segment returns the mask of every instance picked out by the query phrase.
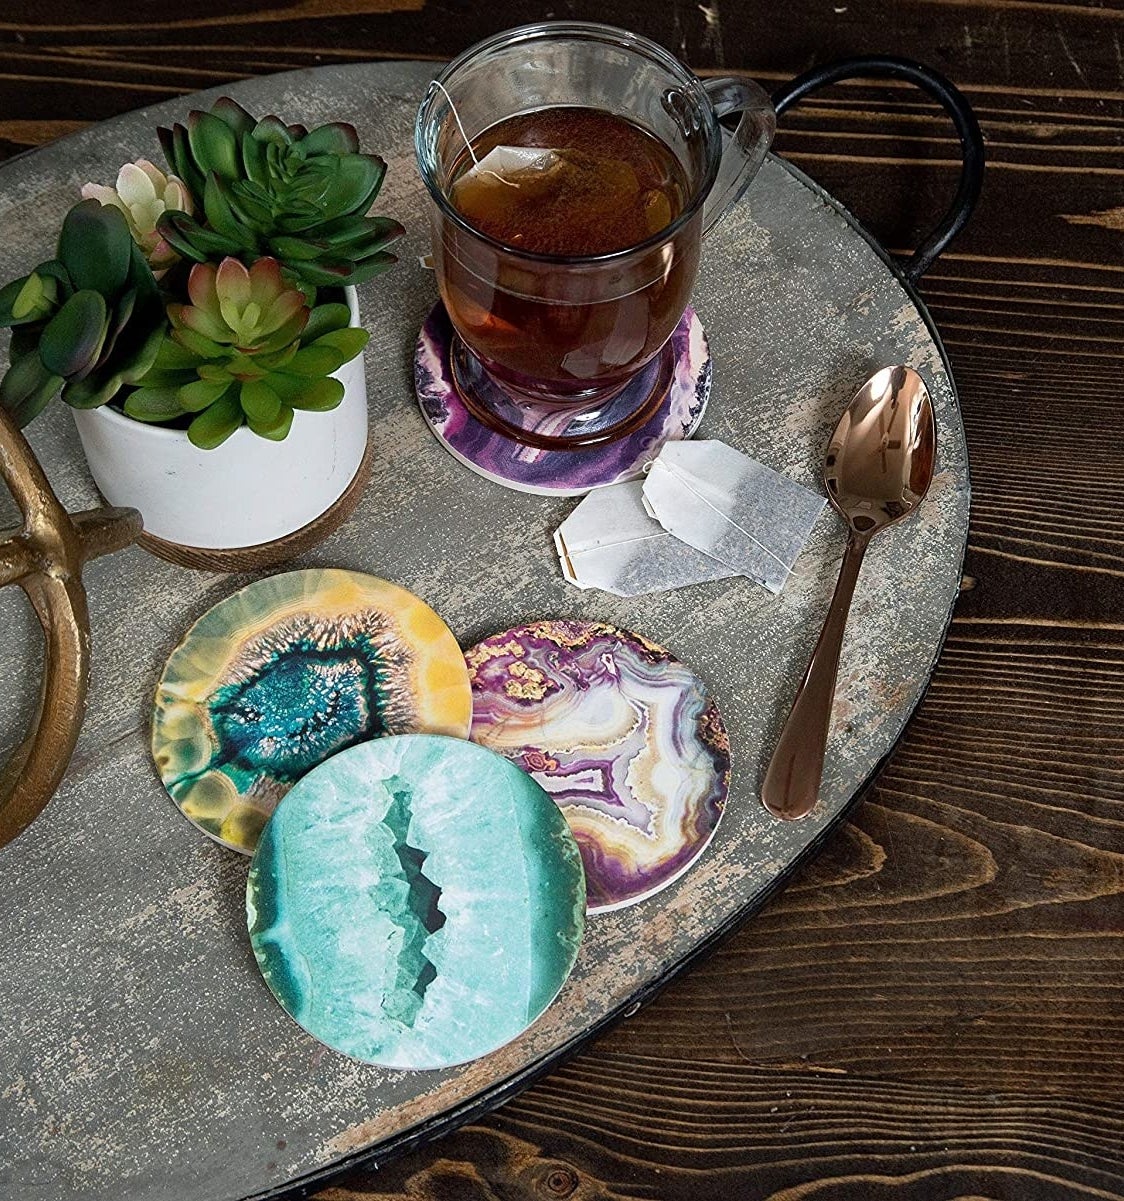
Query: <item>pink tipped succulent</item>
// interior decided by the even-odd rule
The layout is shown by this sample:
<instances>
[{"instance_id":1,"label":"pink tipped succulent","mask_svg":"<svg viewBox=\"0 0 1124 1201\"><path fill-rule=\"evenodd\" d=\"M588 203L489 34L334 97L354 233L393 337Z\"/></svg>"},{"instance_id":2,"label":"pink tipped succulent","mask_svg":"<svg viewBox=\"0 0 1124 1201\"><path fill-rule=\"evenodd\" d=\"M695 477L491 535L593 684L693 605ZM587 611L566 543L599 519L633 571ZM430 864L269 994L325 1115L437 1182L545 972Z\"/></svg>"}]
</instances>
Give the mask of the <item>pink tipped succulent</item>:
<instances>
[{"instance_id":1,"label":"pink tipped succulent","mask_svg":"<svg viewBox=\"0 0 1124 1201\"><path fill-rule=\"evenodd\" d=\"M307 323L310 312L303 292L285 283L278 261L271 258L259 259L248 269L236 258L225 258L217 268L207 263L194 265L189 276L188 289L191 305L168 304L168 315L181 340L190 346L193 335L223 347L233 347L245 355L268 354L294 343Z\"/></svg>"},{"instance_id":2,"label":"pink tipped succulent","mask_svg":"<svg viewBox=\"0 0 1124 1201\"><path fill-rule=\"evenodd\" d=\"M134 241L139 245L156 277L160 278L180 257L156 227L163 213L175 211L191 214L193 210L192 199L184 183L174 175L166 175L147 159L140 159L133 163L125 164L120 170L114 187L88 183L81 189L82 199L94 199L117 208L124 214Z\"/></svg>"},{"instance_id":3,"label":"pink tipped succulent","mask_svg":"<svg viewBox=\"0 0 1124 1201\"><path fill-rule=\"evenodd\" d=\"M296 410L327 411L343 399L344 385L333 373L360 353L369 339L366 330L350 327L348 305L332 300L309 309L303 292L286 284L276 259L260 258L248 270L239 260L226 257L218 267L205 263L194 266L188 279L189 305L169 304L166 310L172 326L154 361L125 403L125 414L141 421L164 422L192 415L187 436L202 449L215 448L244 424L261 437L280 441L287 436Z\"/></svg>"}]
</instances>

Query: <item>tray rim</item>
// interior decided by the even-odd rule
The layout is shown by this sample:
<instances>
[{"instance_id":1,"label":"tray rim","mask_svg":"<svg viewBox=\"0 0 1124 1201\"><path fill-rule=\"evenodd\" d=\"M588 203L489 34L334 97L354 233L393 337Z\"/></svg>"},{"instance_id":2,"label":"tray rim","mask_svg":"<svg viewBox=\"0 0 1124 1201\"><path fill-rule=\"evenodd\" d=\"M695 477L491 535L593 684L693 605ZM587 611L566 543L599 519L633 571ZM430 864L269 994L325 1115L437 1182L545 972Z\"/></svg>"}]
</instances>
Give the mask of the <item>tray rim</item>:
<instances>
[{"instance_id":1,"label":"tray rim","mask_svg":"<svg viewBox=\"0 0 1124 1201\"><path fill-rule=\"evenodd\" d=\"M920 690L905 719L901 731L850 796L813 839L764 888L655 979L650 980L585 1030L505 1079L440 1113L390 1136L295 1177L282 1184L242 1196L242 1201L299 1201L361 1166L386 1164L496 1110L590 1046L598 1038L635 1013L741 929L816 856L871 789L907 735L926 696L948 636L959 597L959 588L952 598ZM771 150L767 156L836 212L858 234L897 281L920 316L936 348L946 375L962 442L967 446L958 388L945 345L926 304L906 274L904 265L836 198L802 170ZM87 135L93 126L110 127L167 102L194 102L198 97L218 94L244 80L230 80L195 93L153 102L92 124L38 147L31 147L0 162L0 181L9 166L49 148L53 151ZM965 523L958 570L962 580L970 530L971 482L970 459L964 456L964 489L969 508L969 522ZM281 80L333 69L337 63L264 74L253 78ZM433 61L398 57L343 64L349 68L422 63L434 67Z\"/></svg>"}]
</instances>

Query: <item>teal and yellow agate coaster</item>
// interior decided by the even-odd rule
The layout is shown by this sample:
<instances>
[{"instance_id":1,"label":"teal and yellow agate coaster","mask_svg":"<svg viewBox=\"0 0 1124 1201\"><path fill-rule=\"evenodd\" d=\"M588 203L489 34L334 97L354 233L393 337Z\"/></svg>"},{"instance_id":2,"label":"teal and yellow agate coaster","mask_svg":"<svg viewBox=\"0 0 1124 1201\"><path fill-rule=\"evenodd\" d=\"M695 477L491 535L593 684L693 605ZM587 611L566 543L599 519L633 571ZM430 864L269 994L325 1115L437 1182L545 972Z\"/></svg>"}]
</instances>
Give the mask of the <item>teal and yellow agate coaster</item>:
<instances>
[{"instance_id":1,"label":"teal and yellow agate coaster","mask_svg":"<svg viewBox=\"0 0 1124 1201\"><path fill-rule=\"evenodd\" d=\"M252 854L261 830L279 800L307 771L342 749L378 736L425 732L467 737L471 719L471 695L463 657L451 631L430 607L404 588L362 573L328 569L313 569L276 575L256 582L220 602L194 624L168 661L156 693L151 747L161 779L177 806L198 828L230 848Z\"/></svg>"},{"instance_id":2,"label":"teal and yellow agate coaster","mask_svg":"<svg viewBox=\"0 0 1124 1201\"><path fill-rule=\"evenodd\" d=\"M380 739L341 752L307 774L284 798L262 833L248 876L247 912L251 943L264 978L283 1008L313 1037L354 1058L392 1068L431 1069L456 1065L493 1051L522 1033L553 1001L573 967L584 928L585 884L579 850L560 811L540 786L506 759L474 744L446 737L415 735Z\"/></svg>"}]
</instances>

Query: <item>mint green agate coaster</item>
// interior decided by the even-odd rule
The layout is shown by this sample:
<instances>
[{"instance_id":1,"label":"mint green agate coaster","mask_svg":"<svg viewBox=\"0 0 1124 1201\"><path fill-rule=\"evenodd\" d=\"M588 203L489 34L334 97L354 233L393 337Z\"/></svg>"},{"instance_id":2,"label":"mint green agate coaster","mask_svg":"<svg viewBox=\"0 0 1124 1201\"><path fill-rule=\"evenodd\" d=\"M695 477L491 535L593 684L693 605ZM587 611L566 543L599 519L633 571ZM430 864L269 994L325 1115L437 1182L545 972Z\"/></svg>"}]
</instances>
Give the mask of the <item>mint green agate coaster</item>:
<instances>
[{"instance_id":1,"label":"mint green agate coaster","mask_svg":"<svg viewBox=\"0 0 1124 1201\"><path fill-rule=\"evenodd\" d=\"M457 1065L499 1048L525 1030L554 1000L574 965L584 926L585 881L578 847L558 806L536 782L502 756L472 743L439 735L404 735L380 738L340 752L304 776L283 799L262 832L246 884L250 941L265 980L281 1005L304 1029L328 1046L360 1060L392 1068L431 1069Z\"/></svg>"}]
</instances>

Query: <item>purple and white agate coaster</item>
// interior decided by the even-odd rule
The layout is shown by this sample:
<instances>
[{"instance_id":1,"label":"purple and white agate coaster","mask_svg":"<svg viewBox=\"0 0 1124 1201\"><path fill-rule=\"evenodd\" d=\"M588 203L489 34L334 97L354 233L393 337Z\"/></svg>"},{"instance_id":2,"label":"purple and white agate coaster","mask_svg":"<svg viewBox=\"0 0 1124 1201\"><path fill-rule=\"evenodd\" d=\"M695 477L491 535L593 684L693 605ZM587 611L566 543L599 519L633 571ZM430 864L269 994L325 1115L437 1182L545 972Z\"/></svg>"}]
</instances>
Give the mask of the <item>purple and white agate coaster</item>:
<instances>
[{"instance_id":1,"label":"purple and white agate coaster","mask_svg":"<svg viewBox=\"0 0 1124 1201\"><path fill-rule=\"evenodd\" d=\"M486 638L466 654L473 696L472 740L500 753L530 773L563 810L580 849L586 874L589 912L611 911L644 900L671 884L693 864L712 839L727 798L730 769L729 740L719 712L699 679L667 650L634 633L599 623L548 619Z\"/></svg>"},{"instance_id":2,"label":"purple and white agate coaster","mask_svg":"<svg viewBox=\"0 0 1124 1201\"><path fill-rule=\"evenodd\" d=\"M663 403L642 427L606 445L577 450L546 450L529 447L489 429L468 410L455 388L449 359L452 331L444 306L439 302L426 318L415 350L415 384L418 402L427 423L442 445L465 466L498 484L522 492L540 495L583 495L591 489L637 478L666 441L690 439L701 421L709 398L712 369L709 349L702 325L693 308L688 307L670 340L674 358L673 376ZM555 416L552 425L543 424L543 433L560 434Z\"/></svg>"}]
</instances>

